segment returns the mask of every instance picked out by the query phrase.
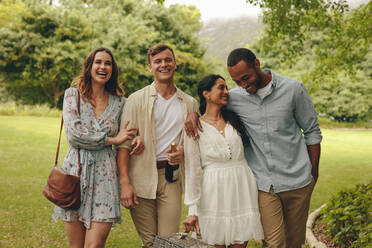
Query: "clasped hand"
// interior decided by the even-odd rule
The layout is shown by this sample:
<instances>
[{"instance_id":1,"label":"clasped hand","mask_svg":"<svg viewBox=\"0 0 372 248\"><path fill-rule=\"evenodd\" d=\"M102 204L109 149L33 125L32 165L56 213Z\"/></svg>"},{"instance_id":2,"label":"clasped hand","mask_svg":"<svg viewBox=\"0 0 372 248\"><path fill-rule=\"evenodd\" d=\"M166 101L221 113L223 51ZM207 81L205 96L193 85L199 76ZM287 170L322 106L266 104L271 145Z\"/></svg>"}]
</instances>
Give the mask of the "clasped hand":
<instances>
[{"instance_id":1,"label":"clasped hand","mask_svg":"<svg viewBox=\"0 0 372 248\"><path fill-rule=\"evenodd\" d=\"M114 137L111 143L115 145L120 145L127 140L131 140L135 137L137 132L137 128L133 127L128 127L129 123L129 121L127 121L124 126L124 127L120 129L116 136L117 137Z\"/></svg>"},{"instance_id":2,"label":"clasped hand","mask_svg":"<svg viewBox=\"0 0 372 248\"><path fill-rule=\"evenodd\" d=\"M107 144L109 145L111 144L120 145L127 140L132 140L131 147L132 145L132 151L131 149L130 155L138 155L142 153L144 151L145 147L143 137L139 136L136 136L137 132L137 128L133 127L128 127L129 125L129 121L127 121L124 126L125 127L121 128L116 137L112 139L112 142Z\"/></svg>"}]
</instances>

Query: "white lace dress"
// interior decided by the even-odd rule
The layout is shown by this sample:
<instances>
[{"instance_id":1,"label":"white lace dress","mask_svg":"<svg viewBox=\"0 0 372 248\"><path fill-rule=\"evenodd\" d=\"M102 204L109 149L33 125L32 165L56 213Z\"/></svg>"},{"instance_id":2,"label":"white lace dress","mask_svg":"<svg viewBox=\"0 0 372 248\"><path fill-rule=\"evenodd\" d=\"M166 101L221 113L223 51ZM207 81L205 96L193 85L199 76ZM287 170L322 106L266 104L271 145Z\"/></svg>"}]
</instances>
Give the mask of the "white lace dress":
<instances>
[{"instance_id":1,"label":"white lace dress","mask_svg":"<svg viewBox=\"0 0 372 248\"><path fill-rule=\"evenodd\" d=\"M254 176L247 164L244 155L244 148L240 137L235 129L228 123L225 128L225 137L213 126L201 120L201 122L204 132L199 132L200 138L197 142L185 135L185 169L186 173L185 204L189 206L189 215L194 215L198 216L201 230L202 239L212 245L221 245L240 244L248 240L260 240L264 238L263 234L258 205L258 195L256 183Z\"/></svg>"}]
</instances>

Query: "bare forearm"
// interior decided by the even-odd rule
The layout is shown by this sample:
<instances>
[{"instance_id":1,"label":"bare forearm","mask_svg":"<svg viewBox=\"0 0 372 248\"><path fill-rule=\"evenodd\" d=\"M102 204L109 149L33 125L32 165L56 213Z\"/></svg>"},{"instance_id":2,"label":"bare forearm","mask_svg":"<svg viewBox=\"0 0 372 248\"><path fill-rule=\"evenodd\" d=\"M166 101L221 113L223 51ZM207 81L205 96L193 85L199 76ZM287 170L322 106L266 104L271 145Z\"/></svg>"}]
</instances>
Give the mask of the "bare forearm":
<instances>
[{"instance_id":1,"label":"bare forearm","mask_svg":"<svg viewBox=\"0 0 372 248\"><path fill-rule=\"evenodd\" d=\"M108 146L112 145L116 145L117 143L117 142L114 137L107 137L105 145Z\"/></svg>"},{"instance_id":2,"label":"bare forearm","mask_svg":"<svg viewBox=\"0 0 372 248\"><path fill-rule=\"evenodd\" d=\"M319 173L319 162L320 158L321 148L320 144L315 144L313 145L308 145L307 148L309 156L310 161L312 165L312 176L314 177L315 181L317 181Z\"/></svg>"},{"instance_id":3,"label":"bare forearm","mask_svg":"<svg viewBox=\"0 0 372 248\"><path fill-rule=\"evenodd\" d=\"M129 169L130 165L129 156L130 158L129 152L130 151L125 148L120 148L118 149L117 158L117 165L120 179L120 183L121 185L130 183L129 174Z\"/></svg>"},{"instance_id":4,"label":"bare forearm","mask_svg":"<svg viewBox=\"0 0 372 248\"><path fill-rule=\"evenodd\" d=\"M120 194L120 200L122 204L125 208L131 209L136 207L135 206L139 203L137 199L136 193L133 187L130 182L129 173L130 162L129 159L129 152L130 151L125 148L119 148L117 156L117 163L120 180L121 191Z\"/></svg>"}]
</instances>

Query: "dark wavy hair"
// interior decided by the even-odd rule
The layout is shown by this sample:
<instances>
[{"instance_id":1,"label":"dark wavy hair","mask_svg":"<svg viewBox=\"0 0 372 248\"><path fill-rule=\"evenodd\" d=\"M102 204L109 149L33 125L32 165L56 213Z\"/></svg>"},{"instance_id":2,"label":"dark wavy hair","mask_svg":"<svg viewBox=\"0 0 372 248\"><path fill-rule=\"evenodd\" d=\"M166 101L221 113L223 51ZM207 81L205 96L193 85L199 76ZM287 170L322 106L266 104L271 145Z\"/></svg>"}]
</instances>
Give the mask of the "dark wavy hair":
<instances>
[{"instance_id":1,"label":"dark wavy hair","mask_svg":"<svg viewBox=\"0 0 372 248\"><path fill-rule=\"evenodd\" d=\"M88 55L83 64L82 71L81 75L74 79L72 83L72 87L77 87L83 99L87 100L91 99L92 91L92 82L91 71L95 56L99 52L104 52L108 53L111 57L112 63L112 73L110 78L105 85L105 90L111 94L119 97L124 95L124 90L120 85L118 81L118 67L116 62L112 53L109 49L101 47L95 49Z\"/></svg>"},{"instance_id":2,"label":"dark wavy hair","mask_svg":"<svg viewBox=\"0 0 372 248\"><path fill-rule=\"evenodd\" d=\"M225 80L222 76L214 74L210 74L202 79L198 84L198 94L200 101L199 110L201 115L205 114L206 108L206 100L204 96L203 95L203 91L210 91L213 86L215 85L217 80L220 79ZM240 135L242 139L243 144L248 144L249 142L249 138L246 132L244 125L239 117L236 113L232 111L227 109L225 105L221 109L221 114L223 118L226 122L228 122L237 130Z\"/></svg>"}]
</instances>

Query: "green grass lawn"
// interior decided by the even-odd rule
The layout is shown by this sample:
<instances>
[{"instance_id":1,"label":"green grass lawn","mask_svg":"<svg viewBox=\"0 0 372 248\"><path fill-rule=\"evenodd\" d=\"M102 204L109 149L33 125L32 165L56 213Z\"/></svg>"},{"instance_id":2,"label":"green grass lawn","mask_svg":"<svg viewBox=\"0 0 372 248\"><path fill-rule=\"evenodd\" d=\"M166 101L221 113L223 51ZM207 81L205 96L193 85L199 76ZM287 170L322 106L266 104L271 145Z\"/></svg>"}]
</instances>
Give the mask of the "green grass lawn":
<instances>
[{"instance_id":1,"label":"green grass lawn","mask_svg":"<svg viewBox=\"0 0 372 248\"><path fill-rule=\"evenodd\" d=\"M331 129L322 129L323 136L319 173L319 178L313 193L311 204L311 211L315 210L329 199L332 194L346 188L353 188L355 184L362 183L367 183L372 181L372 130L353 130Z\"/></svg>"},{"instance_id":2,"label":"green grass lawn","mask_svg":"<svg viewBox=\"0 0 372 248\"><path fill-rule=\"evenodd\" d=\"M47 117L13 116L0 116L0 234L0 247L67 247L68 245L62 221L53 222L50 217L54 206L44 198L41 192L53 164L57 142L60 119ZM339 130L323 129L322 154L320 164L320 177L312 197L311 209L313 210L328 200L331 195L343 188L349 188L358 183L365 183L372 180L372 130L362 131ZM135 248L140 247L140 242L127 210L123 210L123 223L114 227L111 232L107 242L107 247ZM61 162L68 145L63 140ZM184 208L184 216L187 209Z\"/></svg>"}]
</instances>

